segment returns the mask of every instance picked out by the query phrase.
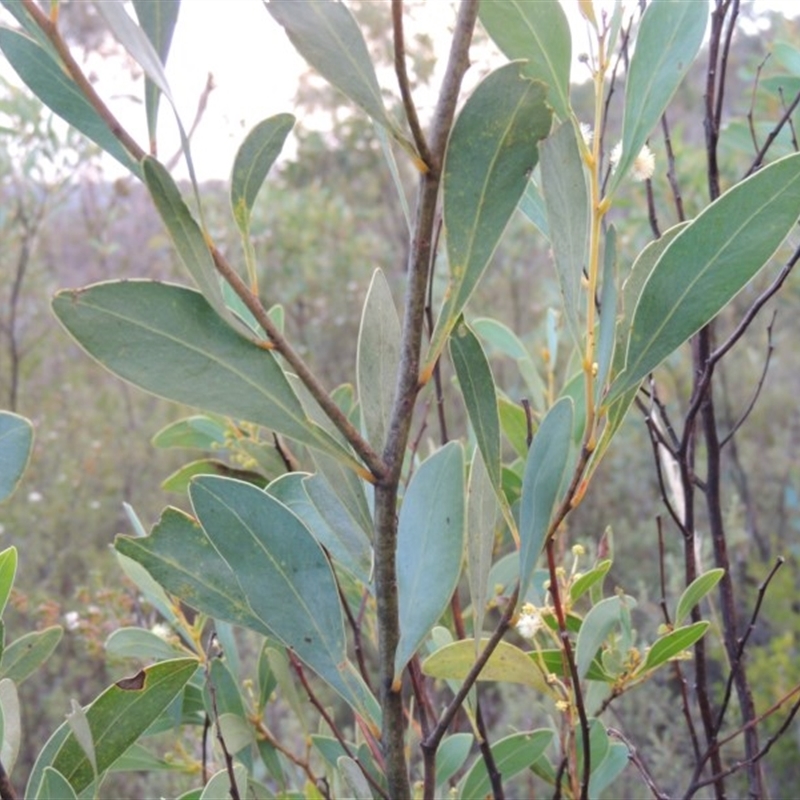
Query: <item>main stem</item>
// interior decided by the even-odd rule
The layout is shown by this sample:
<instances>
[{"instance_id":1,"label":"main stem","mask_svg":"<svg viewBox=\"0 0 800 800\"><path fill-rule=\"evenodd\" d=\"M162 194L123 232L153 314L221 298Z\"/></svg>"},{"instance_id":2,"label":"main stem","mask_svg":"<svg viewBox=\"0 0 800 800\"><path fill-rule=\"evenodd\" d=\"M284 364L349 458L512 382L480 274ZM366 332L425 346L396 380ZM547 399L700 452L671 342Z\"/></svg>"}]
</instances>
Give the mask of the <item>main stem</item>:
<instances>
[{"instance_id":1,"label":"main stem","mask_svg":"<svg viewBox=\"0 0 800 800\"><path fill-rule=\"evenodd\" d=\"M378 630L380 699L382 710L382 740L386 764L388 795L397 800L404 800L411 796L405 749L405 724L401 690L401 675L395 675L394 660L400 636L396 568L398 488L419 386L419 370L427 285L430 266L435 255L433 246L442 163L463 77L469 65L469 50L478 10L478 0L463 0L459 8L447 66L433 120L429 142L429 163L419 182L417 209L408 266L400 362L391 419L383 459L387 471L377 483L375 493L375 569L374 573Z\"/></svg>"}]
</instances>

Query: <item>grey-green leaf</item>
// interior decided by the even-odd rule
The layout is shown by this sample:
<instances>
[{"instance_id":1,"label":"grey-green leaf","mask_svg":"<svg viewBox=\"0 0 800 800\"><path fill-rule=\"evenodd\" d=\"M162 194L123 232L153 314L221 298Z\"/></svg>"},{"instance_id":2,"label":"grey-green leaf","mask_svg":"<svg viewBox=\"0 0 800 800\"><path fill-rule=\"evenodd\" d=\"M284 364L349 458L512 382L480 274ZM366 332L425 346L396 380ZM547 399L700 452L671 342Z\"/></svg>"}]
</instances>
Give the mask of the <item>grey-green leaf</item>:
<instances>
[{"instance_id":1,"label":"grey-green leaf","mask_svg":"<svg viewBox=\"0 0 800 800\"><path fill-rule=\"evenodd\" d=\"M400 639L395 656L395 680L437 622L449 603L461 572L464 547L465 512L464 459L462 445L452 441L423 462L414 474L403 500L398 523L397 578L400 630Z\"/></svg>"},{"instance_id":2,"label":"grey-green leaf","mask_svg":"<svg viewBox=\"0 0 800 800\"><path fill-rule=\"evenodd\" d=\"M584 167L576 139L577 133L572 122L566 121L540 145L542 186L547 212L549 232L559 283L564 301L564 310L569 330L577 346L582 346L583 327L580 321L586 293L581 289L581 281L588 264L589 225L590 219L589 194Z\"/></svg>"},{"instance_id":3,"label":"grey-green leaf","mask_svg":"<svg viewBox=\"0 0 800 800\"><path fill-rule=\"evenodd\" d=\"M191 502L198 518L214 547L230 567L253 612L279 639L352 705L368 714L363 685L354 681L346 658L344 626L337 585L329 563L322 549L297 516L267 493L249 484L223 478L204 476L195 480L190 489Z\"/></svg>"},{"instance_id":4,"label":"grey-green leaf","mask_svg":"<svg viewBox=\"0 0 800 800\"><path fill-rule=\"evenodd\" d=\"M526 188L530 174L538 161L538 142L549 133L552 112L547 104L545 85L526 77L522 63L512 63L492 72L480 83L459 113L450 136L443 171L443 215L447 238L447 252L450 274L447 298L441 311L429 352L428 365L432 364L441 352L447 337L485 271L497 245Z\"/></svg>"},{"instance_id":5,"label":"grey-green leaf","mask_svg":"<svg viewBox=\"0 0 800 800\"><path fill-rule=\"evenodd\" d=\"M622 626L623 622L622 618L626 607L628 611L637 604L635 599L626 595L609 597L599 602L589 611L584 619L577 637L575 654L577 670L580 677L585 677L598 650L602 645L611 630L616 627Z\"/></svg>"},{"instance_id":6,"label":"grey-green leaf","mask_svg":"<svg viewBox=\"0 0 800 800\"><path fill-rule=\"evenodd\" d=\"M29 420L16 414L6 411L0 411L0 502L6 500L13 492L21 480L30 458L33 440L33 428Z\"/></svg>"},{"instance_id":7,"label":"grey-green leaf","mask_svg":"<svg viewBox=\"0 0 800 800\"><path fill-rule=\"evenodd\" d=\"M167 508L149 536L145 537L117 536L114 547L121 554L144 568L152 579L166 591L178 597L193 608L212 617L228 621L271 637L272 632L253 611L246 596L241 589L232 568L215 549L209 536L199 524L183 512L173 508Z\"/></svg>"},{"instance_id":8,"label":"grey-green leaf","mask_svg":"<svg viewBox=\"0 0 800 800\"><path fill-rule=\"evenodd\" d=\"M463 319L457 324L449 342L451 356L471 425L487 471L492 484L497 492L501 492L500 426L495 385L490 366L479 340Z\"/></svg>"},{"instance_id":9,"label":"grey-green leaf","mask_svg":"<svg viewBox=\"0 0 800 800\"><path fill-rule=\"evenodd\" d=\"M133 6L140 25L154 48L162 64L166 63L180 7L180 0L163 0L159 2L152 2L148 0L133 0ZM161 91L151 78L147 77L145 84L145 105L148 124L148 132L151 143L155 142L159 102Z\"/></svg>"},{"instance_id":10,"label":"grey-green leaf","mask_svg":"<svg viewBox=\"0 0 800 800\"><path fill-rule=\"evenodd\" d=\"M527 75L548 85L548 100L560 119L565 120L570 117L569 89L571 62L571 37L568 19L559 0L538 0L532 3L525 0L492 0L480 4L479 18L490 36L510 60L524 59L528 62L525 69Z\"/></svg>"},{"instance_id":11,"label":"grey-green leaf","mask_svg":"<svg viewBox=\"0 0 800 800\"><path fill-rule=\"evenodd\" d=\"M636 385L671 353L709 321L738 293L769 260L795 225L800 214L800 154L793 154L777 161L735 186L710 205L677 235L661 255L643 288L635 311L628 341L625 370L613 384L609 401Z\"/></svg>"},{"instance_id":12,"label":"grey-green leaf","mask_svg":"<svg viewBox=\"0 0 800 800\"><path fill-rule=\"evenodd\" d=\"M569 455L573 420L573 401L567 397L562 397L548 412L540 424L529 450L525 469L520 510L520 597L524 597L532 573L545 542L545 537L564 477Z\"/></svg>"},{"instance_id":13,"label":"grey-green leaf","mask_svg":"<svg viewBox=\"0 0 800 800\"><path fill-rule=\"evenodd\" d=\"M241 332L246 332L246 328L230 310L224 301L221 285L206 240L199 226L182 197L179 189L165 168L155 159L148 157L142 161L143 176L151 197L173 243L182 263L204 296L220 317Z\"/></svg>"},{"instance_id":14,"label":"grey-green leaf","mask_svg":"<svg viewBox=\"0 0 800 800\"><path fill-rule=\"evenodd\" d=\"M485 466L480 450L476 449L471 463L467 496L467 550L468 582L472 607L474 636L477 643L480 639L488 597L488 578L491 567L495 538L495 528L499 510L496 492Z\"/></svg>"},{"instance_id":15,"label":"grey-green leaf","mask_svg":"<svg viewBox=\"0 0 800 800\"><path fill-rule=\"evenodd\" d=\"M657 0L647 5L638 31L626 83L621 155L609 185L608 194L612 194L622 180L664 112L675 91L691 66L702 44L709 15L708 3L702 2L686 2L682 0Z\"/></svg>"},{"instance_id":16,"label":"grey-green leaf","mask_svg":"<svg viewBox=\"0 0 800 800\"><path fill-rule=\"evenodd\" d=\"M389 285L382 270L378 269L374 273L364 302L357 346L357 381L363 428L367 439L379 453L383 450L391 416L400 359L400 346L401 326Z\"/></svg>"},{"instance_id":17,"label":"grey-green leaf","mask_svg":"<svg viewBox=\"0 0 800 800\"><path fill-rule=\"evenodd\" d=\"M139 165L122 145L64 70L43 48L23 34L7 28L0 28L0 49L21 79L44 104L111 155L137 177L141 176Z\"/></svg>"},{"instance_id":18,"label":"grey-green leaf","mask_svg":"<svg viewBox=\"0 0 800 800\"><path fill-rule=\"evenodd\" d=\"M388 127L392 127L384 109L381 91L366 43L352 14L344 3L325 0L314 2L296 2L292 0L270 0L266 5L267 10L284 29L296 50L327 80L352 100L376 121Z\"/></svg>"},{"instance_id":19,"label":"grey-green leaf","mask_svg":"<svg viewBox=\"0 0 800 800\"><path fill-rule=\"evenodd\" d=\"M282 370L271 353L239 335L222 321L202 295L184 287L148 281L124 281L98 284L83 289L60 291L53 300L53 308L61 323L89 354L118 376L153 394L227 416L259 424L314 447L318 447L340 457L344 454L341 446L309 419Z\"/></svg>"},{"instance_id":20,"label":"grey-green leaf","mask_svg":"<svg viewBox=\"0 0 800 800\"><path fill-rule=\"evenodd\" d=\"M287 137L294 125L295 117L287 112L267 118L256 125L247 135L238 150L234 162L231 179L230 198L234 219L242 235L248 235L251 211L268 172L280 153Z\"/></svg>"}]
</instances>

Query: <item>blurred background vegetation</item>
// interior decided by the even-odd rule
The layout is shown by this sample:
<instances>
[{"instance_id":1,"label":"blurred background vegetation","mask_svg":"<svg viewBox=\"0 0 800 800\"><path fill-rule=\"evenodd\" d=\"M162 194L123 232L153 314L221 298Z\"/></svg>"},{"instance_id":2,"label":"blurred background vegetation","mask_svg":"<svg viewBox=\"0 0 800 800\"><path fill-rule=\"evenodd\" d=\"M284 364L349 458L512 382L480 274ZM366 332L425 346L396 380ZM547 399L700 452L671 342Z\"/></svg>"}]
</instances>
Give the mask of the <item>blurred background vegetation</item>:
<instances>
[{"instance_id":1,"label":"blurred background vegetation","mask_svg":"<svg viewBox=\"0 0 800 800\"><path fill-rule=\"evenodd\" d=\"M125 275L181 281L177 263L144 189L130 180L107 181L98 153L15 86L2 79L0 87L0 393L3 406L30 417L36 426L35 453L21 489L0 512L2 546L17 545L21 558L13 612L6 616L13 635L61 621L68 629L53 659L21 688L24 727L22 772L68 709L70 697L86 701L119 676L123 666L106 661L102 643L119 625L155 622L123 578L109 547L116 532L130 532L122 504L129 503L147 526L154 523L165 503L181 503L181 494L167 495L159 486L190 454L153 448L149 440L160 428L188 411L131 389L88 360L58 327L48 308L54 290ZM310 73L301 78L297 99L296 154L281 164L255 210L253 226L265 300L283 303L289 335L331 388L352 378L361 307L372 271L379 266L399 290L408 248L403 215L372 126ZM749 670L759 709L767 708L798 681L800 658L800 407L800 294L796 275L723 364L727 424L731 429L752 400L769 347L766 328L772 318L771 361L763 390L746 424L725 450L727 519L739 580L750 588L741 616L748 619L759 585L779 554L788 560L769 590L750 654ZM610 525L616 549L614 578L641 601L634 619L644 633L658 626L660 591L656 514L664 516L668 591L679 592L683 578L681 542L660 504L651 446L642 419L633 412L572 524L575 535L591 547ZM759 121L774 119L782 104L780 75L792 71L790 50L779 43L800 43L799 21L774 13L757 18L737 40L726 99L730 124L723 134L722 176L739 177L754 153L747 116L752 111L757 136L765 137ZM470 315L503 320L525 343L541 373L546 376L547 318L558 291L547 253L533 226L519 213L494 257L491 275L470 305ZM663 687L631 692L615 709L627 729L652 732L647 765L667 792L690 748L678 718L677 689L663 676ZM702 144L703 61L701 57L670 110L671 137L688 216L707 202ZM614 212L623 225L622 258L653 237L644 187L639 183ZM202 187L212 236L235 264L238 245L223 181ZM800 726L779 741L766 761L766 772L774 793L800 778ZM68 4L74 40L85 48L104 48L110 68L129 69L122 54L111 46L85 4ZM387 18L382 3L351 3L381 64L390 64ZM688 357L674 357L659 373L660 390L678 417L686 400ZM678 221L668 205L663 134L650 141L657 160L654 194L660 231ZM435 68L432 39L421 34L411 44L415 85L423 91ZM498 693L489 725L522 726L528 711ZM518 403L526 390L513 361L498 359L492 365L509 398ZM723 314L719 335L731 326L771 277L769 270ZM629 797L642 789L636 778L623 778L614 790ZM561 380L569 368L551 351L549 366ZM590 103L591 90L577 86L575 107ZM439 436L433 415L424 436ZM157 788L151 775L141 792L150 794ZM453 433L463 429L463 420L450 416ZM478 54L489 48L485 39L476 45Z\"/></svg>"}]
</instances>

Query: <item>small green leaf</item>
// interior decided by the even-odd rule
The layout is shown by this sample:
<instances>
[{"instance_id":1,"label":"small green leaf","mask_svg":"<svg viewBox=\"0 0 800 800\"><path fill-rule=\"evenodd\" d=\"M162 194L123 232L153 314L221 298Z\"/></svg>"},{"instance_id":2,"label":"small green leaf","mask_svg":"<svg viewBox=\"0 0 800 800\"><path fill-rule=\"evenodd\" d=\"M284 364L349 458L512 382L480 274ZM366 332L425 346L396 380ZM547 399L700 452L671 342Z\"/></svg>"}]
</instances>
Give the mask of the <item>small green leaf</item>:
<instances>
[{"instance_id":1,"label":"small green leaf","mask_svg":"<svg viewBox=\"0 0 800 800\"><path fill-rule=\"evenodd\" d=\"M581 321L586 301L581 283L588 261L590 207L586 173L576 139L577 133L572 122L567 121L557 128L540 146L542 184L557 275L564 302L563 306L568 328L576 345L580 347L583 341L583 325Z\"/></svg>"},{"instance_id":2,"label":"small green leaf","mask_svg":"<svg viewBox=\"0 0 800 800\"><path fill-rule=\"evenodd\" d=\"M451 356L470 422L490 480L496 491L500 492L501 480L500 428L495 385L490 366L478 339L466 323L462 319L456 326L449 342Z\"/></svg>"},{"instance_id":3,"label":"small green leaf","mask_svg":"<svg viewBox=\"0 0 800 800\"><path fill-rule=\"evenodd\" d=\"M248 470L233 468L225 462L215 459L201 459L189 463L180 468L165 479L161 484L161 488L166 491L184 494L187 490L191 479L199 475L218 475L222 477L234 478L251 483L263 489L268 480L259 472Z\"/></svg>"},{"instance_id":4,"label":"small green leaf","mask_svg":"<svg viewBox=\"0 0 800 800\"><path fill-rule=\"evenodd\" d=\"M400 638L395 655L395 680L402 671L449 604L461 573L464 545L465 513L464 456L461 443L451 442L430 456L415 472L403 500L398 521L397 574Z\"/></svg>"},{"instance_id":5,"label":"small green leaf","mask_svg":"<svg viewBox=\"0 0 800 800\"><path fill-rule=\"evenodd\" d=\"M363 307L357 347L357 375L358 397L361 409L362 423L367 439L379 453L383 450L391 417L400 360L401 325L388 283L382 270L378 269L374 272Z\"/></svg>"},{"instance_id":6,"label":"small green leaf","mask_svg":"<svg viewBox=\"0 0 800 800\"><path fill-rule=\"evenodd\" d=\"M441 743L437 751L435 785L442 788L450 779L464 764L469 754L474 738L471 733L456 733L442 739Z\"/></svg>"},{"instance_id":7,"label":"small green leaf","mask_svg":"<svg viewBox=\"0 0 800 800\"><path fill-rule=\"evenodd\" d=\"M769 260L795 225L800 214L800 154L792 154L771 164L735 186L710 205L677 235L663 252L643 288L634 314L627 349L625 370L612 385L609 402L635 386L670 354L717 314L754 276Z\"/></svg>"},{"instance_id":8,"label":"small green leaf","mask_svg":"<svg viewBox=\"0 0 800 800\"><path fill-rule=\"evenodd\" d=\"M562 397L548 412L542 421L534 438L527 457L520 508L520 596L524 598L530 578L545 542L545 537L564 477L569 455L573 421L573 404L570 398Z\"/></svg>"},{"instance_id":9,"label":"small green leaf","mask_svg":"<svg viewBox=\"0 0 800 800\"><path fill-rule=\"evenodd\" d=\"M111 131L74 82L46 50L27 36L7 28L0 28L0 49L21 79L44 104L112 156L137 177L141 177L140 167Z\"/></svg>"},{"instance_id":10,"label":"small green leaf","mask_svg":"<svg viewBox=\"0 0 800 800\"><path fill-rule=\"evenodd\" d=\"M528 449L528 420L524 408L500 395L498 401L500 422L502 431L518 456L523 459L527 457ZM533 421L531 421L531 437L533 434Z\"/></svg>"},{"instance_id":11,"label":"small green leaf","mask_svg":"<svg viewBox=\"0 0 800 800\"><path fill-rule=\"evenodd\" d=\"M310 420L277 361L271 353L239 335L223 322L201 294L183 287L150 281L124 281L96 284L86 289L59 291L52 304L58 319L89 354L118 376L149 392L171 400L201 407L209 411L259 424L309 445L323 448L340 458L344 455L342 447Z\"/></svg>"},{"instance_id":12,"label":"small green leaf","mask_svg":"<svg viewBox=\"0 0 800 800\"><path fill-rule=\"evenodd\" d=\"M552 112L547 104L545 86L525 76L523 64L512 63L492 72L480 83L459 113L450 136L443 169L443 217L447 235L447 253L450 271L448 290L430 346L427 361L430 368L441 352L451 330L484 273L499 241L525 190L530 174L538 160L537 142L549 133Z\"/></svg>"},{"instance_id":13,"label":"small green leaf","mask_svg":"<svg viewBox=\"0 0 800 800\"><path fill-rule=\"evenodd\" d=\"M528 768L543 755L553 741L554 733L551 729L541 729L528 732L516 733L499 740L490 747L497 770L507 780ZM491 794L491 785L484 759L479 757L459 785L458 796L465 798L481 798Z\"/></svg>"},{"instance_id":14,"label":"small green leaf","mask_svg":"<svg viewBox=\"0 0 800 800\"><path fill-rule=\"evenodd\" d=\"M160 430L153 436L151 443L156 447L165 449L178 447L205 450L213 450L226 443L226 425L223 418L213 417L206 415L194 415L169 424Z\"/></svg>"},{"instance_id":15,"label":"small green leaf","mask_svg":"<svg viewBox=\"0 0 800 800\"><path fill-rule=\"evenodd\" d=\"M694 608L719 582L724 574L724 569L716 568L707 571L696 578L683 592L678 602L673 625L679 626Z\"/></svg>"},{"instance_id":16,"label":"small green leaf","mask_svg":"<svg viewBox=\"0 0 800 800\"><path fill-rule=\"evenodd\" d=\"M136 627L124 627L113 631L106 640L105 651L110 655L122 658L134 658L140 660L167 660L186 655L185 651L150 630Z\"/></svg>"},{"instance_id":17,"label":"small green leaf","mask_svg":"<svg viewBox=\"0 0 800 800\"><path fill-rule=\"evenodd\" d=\"M548 86L548 100L561 120L569 119L570 114L569 94L571 61L571 37L568 19L559 0L538 0L534 3L523 0L491 0L480 5L479 17L488 34L510 60L527 59L525 70L530 77L540 80Z\"/></svg>"},{"instance_id":18,"label":"small green leaf","mask_svg":"<svg viewBox=\"0 0 800 800\"><path fill-rule=\"evenodd\" d=\"M16 547L11 546L0 552L0 617L5 609L5 608L12 589L16 573L18 557Z\"/></svg>"},{"instance_id":19,"label":"small green leaf","mask_svg":"<svg viewBox=\"0 0 800 800\"><path fill-rule=\"evenodd\" d=\"M162 662L145 668L132 678L120 681L105 690L85 711L94 744L98 773L102 774L125 752L164 711L196 672L198 663L195 657ZM81 793L92 783L94 776L91 764L69 728L69 724L65 721L51 737L40 752L31 774L25 796L37 797L46 767L51 766L63 775L76 793Z\"/></svg>"},{"instance_id":20,"label":"small green leaf","mask_svg":"<svg viewBox=\"0 0 800 800\"><path fill-rule=\"evenodd\" d=\"M676 629L656 640L648 652L644 661L637 671L640 675L655 669L694 645L704 635L710 624L706 619L690 625Z\"/></svg>"},{"instance_id":21,"label":"small green leaf","mask_svg":"<svg viewBox=\"0 0 800 800\"><path fill-rule=\"evenodd\" d=\"M578 635L575 650L576 665L579 676L583 679L587 675L589 668L597 653L612 630L623 625L622 619L625 609L629 609L636 605L636 600L628 595L605 598L598 603L589 611L584 619Z\"/></svg>"},{"instance_id":22,"label":"small green leaf","mask_svg":"<svg viewBox=\"0 0 800 800\"><path fill-rule=\"evenodd\" d=\"M673 0L659 0L647 6L637 33L635 47L626 81L621 155L611 179L607 194L611 195L622 180L661 117L675 92L694 61L704 38L709 12L708 4Z\"/></svg>"},{"instance_id":23,"label":"small green leaf","mask_svg":"<svg viewBox=\"0 0 800 800\"><path fill-rule=\"evenodd\" d=\"M270 169L280 153L287 137L294 125L295 116L284 112L268 118L257 124L247 135L237 151L232 172L230 190L230 198L234 219L243 237L249 236L250 216L257 196Z\"/></svg>"},{"instance_id":24,"label":"small green leaf","mask_svg":"<svg viewBox=\"0 0 800 800\"><path fill-rule=\"evenodd\" d=\"M562 650L558 649L545 649L533 651L528 655L535 661L540 660L542 665L542 669L547 673L558 675L565 679L571 676L566 675L564 669L564 655ZM587 680L613 684L614 678L605 671L599 659L595 658L591 663L585 676Z\"/></svg>"},{"instance_id":25,"label":"small green leaf","mask_svg":"<svg viewBox=\"0 0 800 800\"><path fill-rule=\"evenodd\" d=\"M570 587L570 598L573 603L575 602L595 585L603 580L612 565L611 559L607 559L600 562L592 569L575 580Z\"/></svg>"},{"instance_id":26,"label":"small green leaf","mask_svg":"<svg viewBox=\"0 0 800 800\"><path fill-rule=\"evenodd\" d=\"M33 440L33 428L30 422L25 418L7 411L0 411L0 502L4 501L11 495L18 485L29 462Z\"/></svg>"},{"instance_id":27,"label":"small green leaf","mask_svg":"<svg viewBox=\"0 0 800 800\"><path fill-rule=\"evenodd\" d=\"M63 630L59 624L39 631L33 631L18 638L4 649L0 661L0 677L12 680L17 684L21 683L33 674L50 656L62 638Z\"/></svg>"},{"instance_id":28,"label":"small green leaf","mask_svg":"<svg viewBox=\"0 0 800 800\"><path fill-rule=\"evenodd\" d=\"M505 641L501 641L492 653L478 677L478 681L495 681L520 684L530 686L549 696L552 692L547 686L543 674L528 653ZM444 646L437 650L422 663L422 673L435 678L459 681L464 680L476 661L476 642L471 639L463 639ZM478 644L478 654L483 651L489 639L484 637Z\"/></svg>"}]
</instances>

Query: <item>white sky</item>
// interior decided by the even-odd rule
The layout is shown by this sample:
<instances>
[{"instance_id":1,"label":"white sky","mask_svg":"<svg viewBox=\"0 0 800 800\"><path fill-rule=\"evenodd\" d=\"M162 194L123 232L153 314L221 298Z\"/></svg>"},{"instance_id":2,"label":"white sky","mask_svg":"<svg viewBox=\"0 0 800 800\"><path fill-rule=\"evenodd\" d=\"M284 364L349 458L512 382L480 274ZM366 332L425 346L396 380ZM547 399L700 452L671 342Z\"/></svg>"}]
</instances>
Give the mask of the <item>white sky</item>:
<instances>
[{"instance_id":1,"label":"white sky","mask_svg":"<svg viewBox=\"0 0 800 800\"><path fill-rule=\"evenodd\" d=\"M262 119L277 113L294 111L293 99L299 76L307 67L259 0L183 0L167 68L168 77L185 126L190 126L209 71L213 74L216 87L211 94L203 120L193 139L192 150L199 179L227 178L237 146L252 126ZM124 88L111 76L102 76L98 88L103 97L123 95L114 105L115 112L141 143L145 144L143 108L123 96L129 93L141 95L141 87ZM454 13L451 0L424 0L418 9L419 25L443 41L442 54L446 53L447 35ZM178 148L175 128L168 105L163 101L161 113L161 158L167 158ZM576 55L582 46L576 43L584 40L585 24L577 12L577 0L562 0L572 25L576 42L573 46ZM758 0L757 5L797 14L798 0ZM374 0L386 4L388 14L388 0ZM603 5L611 5L610 0L602 0Z\"/></svg>"}]
</instances>

